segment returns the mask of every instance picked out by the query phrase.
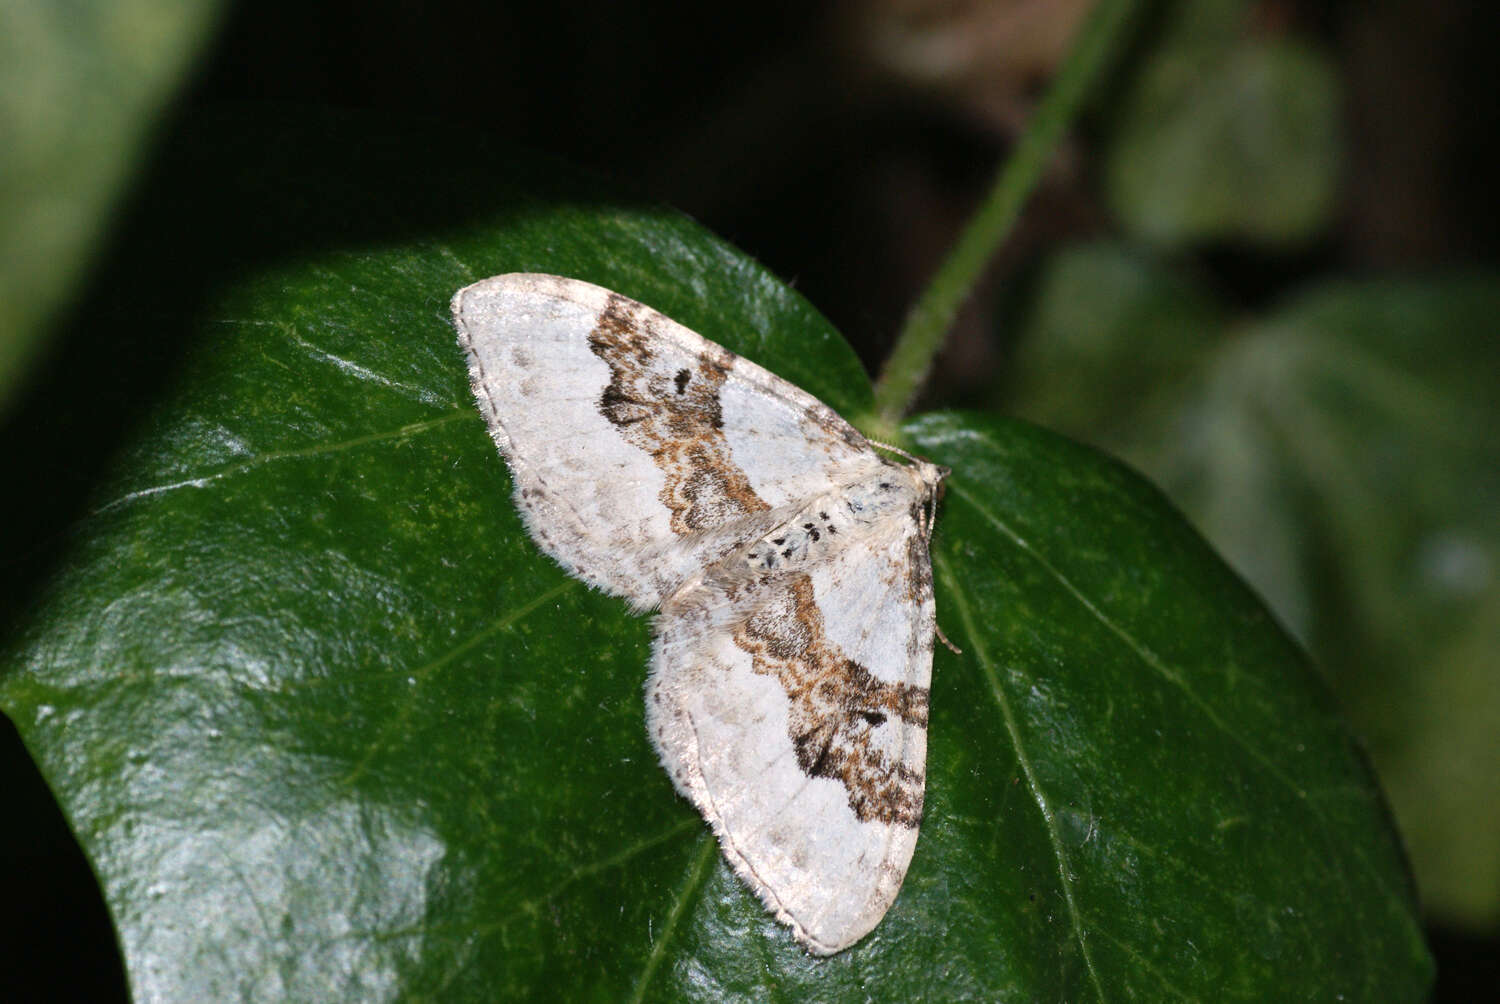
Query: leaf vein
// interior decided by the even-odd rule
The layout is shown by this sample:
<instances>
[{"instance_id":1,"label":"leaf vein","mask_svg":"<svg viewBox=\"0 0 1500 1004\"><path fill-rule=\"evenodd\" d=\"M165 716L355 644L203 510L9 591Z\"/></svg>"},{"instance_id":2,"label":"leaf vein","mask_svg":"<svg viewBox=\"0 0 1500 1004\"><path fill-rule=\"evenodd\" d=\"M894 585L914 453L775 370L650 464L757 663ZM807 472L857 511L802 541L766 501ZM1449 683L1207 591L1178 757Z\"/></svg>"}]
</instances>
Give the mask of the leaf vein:
<instances>
[{"instance_id":1,"label":"leaf vein","mask_svg":"<svg viewBox=\"0 0 1500 1004\"><path fill-rule=\"evenodd\" d=\"M1269 774L1292 791L1301 800L1306 801L1306 794L1273 760L1227 724L1218 714L1187 682L1182 676L1151 649L1111 618L1067 577L1007 524L984 507L980 500L956 486L953 491L967 502L992 525L1035 561L1097 621L1126 645L1142 663L1180 690L1211 723L1266 769Z\"/></svg>"},{"instance_id":2,"label":"leaf vein","mask_svg":"<svg viewBox=\"0 0 1500 1004\"><path fill-rule=\"evenodd\" d=\"M1173 669L1152 650L1113 620L1062 573L1010 526L984 506L981 501L958 485L952 485L949 490L968 504L996 529L1036 562L1092 616L1126 645L1142 663L1179 689L1188 699L1213 725L1260 765L1270 777L1290 791L1306 808L1324 843L1331 850L1335 845L1326 816L1316 803L1272 759L1226 723L1208 703ZM1334 877L1344 891L1346 901L1350 900L1348 881L1344 873L1348 866L1347 862L1334 871ZM1363 856L1355 856L1378 887L1385 888L1386 884ZM1368 946L1361 944L1361 952L1368 960Z\"/></svg>"},{"instance_id":3,"label":"leaf vein","mask_svg":"<svg viewBox=\"0 0 1500 1004\"><path fill-rule=\"evenodd\" d=\"M465 409L456 410L438 418L409 424L394 430L372 433L335 443L326 443L300 448L266 452L231 464L217 471L173 482L132 491L93 509L88 515L97 516L141 500L188 487L205 487L214 482L283 460L304 459L325 454L340 452L391 439L399 439L426 432L448 423L469 417Z\"/></svg>"},{"instance_id":4,"label":"leaf vein","mask_svg":"<svg viewBox=\"0 0 1500 1004\"><path fill-rule=\"evenodd\" d=\"M579 584L577 579L566 578L553 587L468 637L439 656L410 671L411 680L423 679L470 651L489 638L508 629L536 610ZM414 703L410 700L402 702L399 715L381 730L381 734L369 746L364 757L339 782L339 788L348 789L362 776L378 753L386 747L388 737L401 734L410 720Z\"/></svg>"},{"instance_id":5,"label":"leaf vein","mask_svg":"<svg viewBox=\"0 0 1500 1004\"><path fill-rule=\"evenodd\" d=\"M442 406L450 405L446 398L426 388L396 380L318 346L298 335L293 331L288 331L288 335L293 343L304 349L313 359L321 361L358 380L391 390L410 400L415 400L427 405Z\"/></svg>"},{"instance_id":6,"label":"leaf vein","mask_svg":"<svg viewBox=\"0 0 1500 1004\"><path fill-rule=\"evenodd\" d=\"M700 850L684 883L678 890L660 936L656 939L629 1000L636 1004L643 1000L646 991L665 954L667 947L688 904L706 879L718 850L716 840L705 833L700 839Z\"/></svg>"},{"instance_id":7,"label":"leaf vein","mask_svg":"<svg viewBox=\"0 0 1500 1004\"><path fill-rule=\"evenodd\" d=\"M935 553L932 558L946 587L950 604L954 606L1000 711L1004 725L1035 801L1041 812L1050 842L1058 862L1060 883L1074 936L1078 943L1089 976L1099 1000L1106 1000L1100 977L1093 961L1074 892L1070 866L1054 811L1035 771L1022 740L1018 724L981 634L978 630L964 592L959 586L943 556Z\"/></svg>"}]
</instances>

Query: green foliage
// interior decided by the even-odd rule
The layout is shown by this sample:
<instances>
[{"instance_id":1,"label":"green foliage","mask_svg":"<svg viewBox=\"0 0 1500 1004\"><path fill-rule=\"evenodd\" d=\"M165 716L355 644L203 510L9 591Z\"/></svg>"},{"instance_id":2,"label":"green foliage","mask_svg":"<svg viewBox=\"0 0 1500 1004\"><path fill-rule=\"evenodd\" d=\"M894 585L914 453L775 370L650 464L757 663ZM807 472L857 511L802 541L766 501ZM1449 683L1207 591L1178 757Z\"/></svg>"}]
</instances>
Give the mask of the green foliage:
<instances>
[{"instance_id":1,"label":"green foliage","mask_svg":"<svg viewBox=\"0 0 1500 1004\"><path fill-rule=\"evenodd\" d=\"M491 273L536 269L586 278L643 300L853 414L870 408L870 388L852 353L814 310L752 262L679 216L620 203L556 166L471 144L447 162L448 133L237 122L188 129L98 298L86 305L51 399L70 406L34 440L7 439L8 467L36 485L82 475L82 504L7 527L6 553L27 553L29 607L12 621L0 653L0 705L16 722L94 866L118 929L133 992L142 999L292 998L835 999L1420 998L1431 976L1410 886L1374 781L1299 650L1160 495L1113 461L1022 423L969 415L926 415L906 427L918 450L954 468L934 543L939 619L965 654L937 653L926 822L904 892L868 940L827 962L806 957L729 873L701 822L654 762L640 706L650 625L566 576L532 547L509 500L508 477L471 402L446 309L455 288Z\"/></svg>"},{"instance_id":2,"label":"green foliage","mask_svg":"<svg viewBox=\"0 0 1500 1004\"><path fill-rule=\"evenodd\" d=\"M1106 196L1127 231L1156 244L1177 246L1208 239L1246 240L1269 245L1295 243L1316 235L1327 222L1335 201L1342 154L1338 82L1326 58L1310 44L1293 38L1263 39L1248 38L1239 23L1248 19L1244 3L1179 4L1173 10L1176 20L1136 80L1131 81L1117 121L1111 123L1113 138L1106 165Z\"/></svg>"},{"instance_id":3,"label":"green foliage","mask_svg":"<svg viewBox=\"0 0 1500 1004\"><path fill-rule=\"evenodd\" d=\"M150 128L219 12L217 0L75 0L8 0L0 9L0 236L0 409L4 405L53 310L66 298L109 220L109 208L128 180Z\"/></svg>"},{"instance_id":4,"label":"green foliage","mask_svg":"<svg viewBox=\"0 0 1500 1004\"><path fill-rule=\"evenodd\" d=\"M1190 277L1118 245L1064 250L1044 269L1018 355L1013 399L1018 413L1118 452L1158 481L1315 653L1369 745L1411 849L1427 906L1447 917L1482 926L1500 915L1500 785L1492 769L1500 716L1500 679L1493 670L1500 637L1500 476L1500 400L1493 391L1500 360L1492 334L1500 303L1500 283L1492 273L1336 283L1315 288L1255 320L1236 320Z\"/></svg>"}]
</instances>

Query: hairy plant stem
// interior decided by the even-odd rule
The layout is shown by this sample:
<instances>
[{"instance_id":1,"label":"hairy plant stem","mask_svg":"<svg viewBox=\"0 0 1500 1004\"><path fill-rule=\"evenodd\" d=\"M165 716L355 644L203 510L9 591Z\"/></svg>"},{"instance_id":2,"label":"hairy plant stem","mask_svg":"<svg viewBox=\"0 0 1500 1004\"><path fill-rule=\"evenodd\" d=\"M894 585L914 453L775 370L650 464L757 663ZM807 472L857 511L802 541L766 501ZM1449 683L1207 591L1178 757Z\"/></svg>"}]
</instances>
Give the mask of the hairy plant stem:
<instances>
[{"instance_id":1,"label":"hairy plant stem","mask_svg":"<svg viewBox=\"0 0 1500 1004\"><path fill-rule=\"evenodd\" d=\"M1062 134L1076 117L1087 94L1120 45L1138 0L1100 0L1082 27L1066 59L1009 158L1000 168L988 193L910 311L874 389L875 414L868 426L878 436L893 438L896 427L918 393L948 333L955 314L970 293L987 262L1012 230L1022 208L1040 179L1048 159Z\"/></svg>"}]
</instances>

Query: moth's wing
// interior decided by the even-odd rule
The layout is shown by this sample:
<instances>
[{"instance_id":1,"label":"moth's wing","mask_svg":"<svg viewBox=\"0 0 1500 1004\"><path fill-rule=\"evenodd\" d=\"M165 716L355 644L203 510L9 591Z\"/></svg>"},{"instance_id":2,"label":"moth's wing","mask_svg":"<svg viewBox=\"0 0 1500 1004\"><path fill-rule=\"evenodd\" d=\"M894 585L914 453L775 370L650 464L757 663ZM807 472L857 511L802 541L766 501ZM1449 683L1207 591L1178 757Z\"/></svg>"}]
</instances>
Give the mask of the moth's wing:
<instances>
[{"instance_id":1,"label":"moth's wing","mask_svg":"<svg viewBox=\"0 0 1500 1004\"><path fill-rule=\"evenodd\" d=\"M454 322L468 357L473 389L492 436L513 470L517 503L537 543L571 572L642 607L652 606L695 571L770 524L763 513L826 489L885 463L853 428L810 395L633 300L589 283L555 276L519 273L493 277L460 290L453 299Z\"/></svg>"},{"instance_id":2,"label":"moth's wing","mask_svg":"<svg viewBox=\"0 0 1500 1004\"><path fill-rule=\"evenodd\" d=\"M914 520L893 521L880 535L834 552L815 568L754 582L730 558L699 585L673 598L661 614L647 693L647 725L673 781L710 822L736 872L810 952L829 955L854 943L878 924L900 889L915 846L925 785L926 727L934 624L929 555Z\"/></svg>"}]
</instances>

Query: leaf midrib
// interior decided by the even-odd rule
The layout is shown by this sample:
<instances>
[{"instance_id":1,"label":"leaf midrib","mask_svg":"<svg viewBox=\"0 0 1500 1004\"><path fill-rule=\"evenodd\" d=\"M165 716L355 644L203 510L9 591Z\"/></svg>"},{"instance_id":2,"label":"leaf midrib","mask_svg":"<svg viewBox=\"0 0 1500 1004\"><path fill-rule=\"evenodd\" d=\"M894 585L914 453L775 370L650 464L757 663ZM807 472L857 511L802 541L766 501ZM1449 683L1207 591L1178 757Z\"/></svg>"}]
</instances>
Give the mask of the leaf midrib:
<instances>
[{"instance_id":1,"label":"leaf midrib","mask_svg":"<svg viewBox=\"0 0 1500 1004\"><path fill-rule=\"evenodd\" d=\"M1176 686L1214 726L1266 770L1267 774L1290 791L1313 819L1326 845L1332 841L1330 824L1315 802L1263 752L1227 725L1197 693L1155 653L1109 617L1040 553L961 485L951 484L948 489L1034 561L1100 624L1121 640L1139 660L1164 680ZM1032 771L1030 762L1021 744L1009 704L974 625L962 589L941 556L934 553L934 563L938 566L951 600L957 608L998 704L1024 772L1042 811L1062 873L1060 877L1073 926L1091 976L1101 1000L1105 999L1080 926L1081 921L1075 905L1066 858L1049 804ZM1373 883L1382 890L1388 903L1394 894L1362 853L1356 857ZM1345 902L1353 902L1343 868L1333 870L1335 878L1343 888ZM1367 964L1369 946L1361 939L1359 948ZM1368 964L1363 971L1372 971Z\"/></svg>"},{"instance_id":2,"label":"leaf midrib","mask_svg":"<svg viewBox=\"0 0 1500 1004\"><path fill-rule=\"evenodd\" d=\"M1105 1000L1100 978L1091 955L1076 902L1067 856L1053 810L1037 776L1022 740L1015 717L971 611L965 594L942 555L934 552L933 561L963 625L965 635L974 652L1001 713L1003 722L1030 790L1042 814L1048 837L1059 866L1060 880L1074 938L1078 942L1085 966L1099 1000Z\"/></svg>"}]
</instances>

